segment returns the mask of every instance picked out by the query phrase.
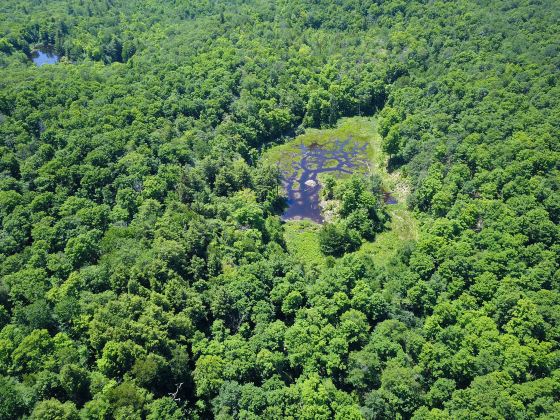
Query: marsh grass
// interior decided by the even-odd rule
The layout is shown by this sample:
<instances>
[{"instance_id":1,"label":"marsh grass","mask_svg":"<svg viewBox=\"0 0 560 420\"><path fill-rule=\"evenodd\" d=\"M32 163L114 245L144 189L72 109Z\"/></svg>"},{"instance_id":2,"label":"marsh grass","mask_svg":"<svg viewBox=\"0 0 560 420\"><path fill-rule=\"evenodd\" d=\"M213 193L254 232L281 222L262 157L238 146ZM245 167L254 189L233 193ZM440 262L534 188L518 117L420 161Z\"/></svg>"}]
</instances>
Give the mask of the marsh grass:
<instances>
[{"instance_id":1,"label":"marsh grass","mask_svg":"<svg viewBox=\"0 0 560 420\"><path fill-rule=\"evenodd\" d=\"M285 144L271 148L264 153L263 158L267 162L278 165L281 170L292 171L292 162L300 157L300 144L310 147L313 143L328 149L330 144L334 146L337 139L343 141L351 137L349 144L345 146L345 150L350 150L354 144L360 147L367 143L364 155L366 162L355 167L353 172L363 174L374 173L381 177L385 189L391 192L399 203L386 206L390 216L389 229L377 235L373 242L364 242L357 252L371 255L377 265L385 265L394 257L404 242L417 239L418 233L418 222L412 212L407 209L406 202L409 192L408 184L399 171L387 172L388 157L381 150L381 139L378 133L376 120L372 117L353 117L341 119L336 127L331 129L307 129L305 133ZM284 235L289 252L299 258L306 265L324 265L327 261L320 251L318 236L320 224L304 220L286 222ZM337 178L345 178L350 175L338 173ZM320 182L326 174L319 174Z\"/></svg>"}]
</instances>

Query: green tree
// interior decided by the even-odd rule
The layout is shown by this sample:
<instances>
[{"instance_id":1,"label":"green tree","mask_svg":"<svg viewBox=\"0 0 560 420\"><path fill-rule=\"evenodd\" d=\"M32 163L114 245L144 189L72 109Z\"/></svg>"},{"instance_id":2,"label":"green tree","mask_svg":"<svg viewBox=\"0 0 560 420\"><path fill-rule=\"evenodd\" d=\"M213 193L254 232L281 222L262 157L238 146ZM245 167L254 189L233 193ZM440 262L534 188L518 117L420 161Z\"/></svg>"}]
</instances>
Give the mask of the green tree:
<instances>
[{"instance_id":1,"label":"green tree","mask_svg":"<svg viewBox=\"0 0 560 420\"><path fill-rule=\"evenodd\" d=\"M30 418L35 419L40 419L57 420L61 419L66 420L75 420L79 419L78 411L73 403L69 401L63 403L55 399L40 401L35 407Z\"/></svg>"}]
</instances>

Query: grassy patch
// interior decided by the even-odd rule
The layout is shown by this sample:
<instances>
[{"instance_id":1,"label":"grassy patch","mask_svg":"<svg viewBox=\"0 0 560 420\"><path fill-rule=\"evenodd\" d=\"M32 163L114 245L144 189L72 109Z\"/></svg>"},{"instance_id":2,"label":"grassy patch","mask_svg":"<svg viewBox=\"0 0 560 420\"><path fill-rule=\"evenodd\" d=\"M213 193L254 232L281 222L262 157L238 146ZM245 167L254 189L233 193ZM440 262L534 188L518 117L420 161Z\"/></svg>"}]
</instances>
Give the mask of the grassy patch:
<instances>
[{"instance_id":1,"label":"grassy patch","mask_svg":"<svg viewBox=\"0 0 560 420\"><path fill-rule=\"evenodd\" d=\"M372 256L375 263L381 266L387 264L396 254L405 241L416 240L418 236L418 224L412 213L406 209L406 204L398 203L400 204L388 206L388 211L391 217L390 229L378 234L373 242L365 242L357 252L367 254Z\"/></svg>"},{"instance_id":2,"label":"grassy patch","mask_svg":"<svg viewBox=\"0 0 560 420\"><path fill-rule=\"evenodd\" d=\"M323 265L325 262L325 258L320 250L319 244L318 233L321 226L313 222L307 221L289 221L284 226L284 235L288 250L293 255L298 256L305 265Z\"/></svg>"},{"instance_id":3,"label":"grassy patch","mask_svg":"<svg viewBox=\"0 0 560 420\"><path fill-rule=\"evenodd\" d=\"M375 263L379 265L384 265L395 255L405 241L414 240L418 239L418 222L413 213L406 207L406 201L410 192L410 187L399 171L388 173L386 169L387 167L388 156L384 154L381 148L381 138L377 131L376 123L373 119L372 135L370 139L370 146L371 153L370 157L371 167L371 172L379 175L382 179L384 187L398 201L398 204L388 205L386 208L390 216L391 220L389 229L379 234L373 242L365 242L358 252L372 255Z\"/></svg>"},{"instance_id":4,"label":"grassy patch","mask_svg":"<svg viewBox=\"0 0 560 420\"><path fill-rule=\"evenodd\" d=\"M366 145L365 154L370 161L374 153L371 141L372 137L377 133L374 118L357 117L341 119L336 128L320 130L318 129L307 129L305 133L297 137L288 143L270 148L264 154L262 159L269 163L276 164L283 170L292 172L291 165L294 160L299 160L300 156L300 148L302 144L308 147L315 144L327 149L331 146L334 148L336 140L344 141L350 138L350 142L343 149L348 150L354 145L361 147Z\"/></svg>"}]
</instances>

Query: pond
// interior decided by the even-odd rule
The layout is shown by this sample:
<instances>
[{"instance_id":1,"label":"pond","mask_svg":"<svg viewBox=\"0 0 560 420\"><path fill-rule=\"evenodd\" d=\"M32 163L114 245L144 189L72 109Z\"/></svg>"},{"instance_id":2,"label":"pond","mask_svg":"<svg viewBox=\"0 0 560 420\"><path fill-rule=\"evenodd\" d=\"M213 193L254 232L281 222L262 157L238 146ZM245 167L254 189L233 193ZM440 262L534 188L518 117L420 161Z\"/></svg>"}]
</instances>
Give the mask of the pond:
<instances>
[{"instance_id":1,"label":"pond","mask_svg":"<svg viewBox=\"0 0 560 420\"><path fill-rule=\"evenodd\" d=\"M59 61L59 57L50 50L37 50L32 53L32 61L38 66L42 66L46 64L54 64Z\"/></svg>"},{"instance_id":2,"label":"pond","mask_svg":"<svg viewBox=\"0 0 560 420\"><path fill-rule=\"evenodd\" d=\"M383 200L385 204L390 205L398 204L398 202L396 198L390 193L392 192L385 191L383 194Z\"/></svg>"},{"instance_id":3,"label":"pond","mask_svg":"<svg viewBox=\"0 0 560 420\"><path fill-rule=\"evenodd\" d=\"M282 216L282 220L296 220L307 219L320 223L324 222L321 212L319 192L321 187L317 176L322 173L333 173L336 177L345 174L350 174L358 167L365 167L367 163L366 143L360 144L353 141L350 135L346 140L335 139L324 144L320 144L316 142L306 145L302 142L299 146L299 152L292 153L291 168L283 171L283 183L286 190L288 207Z\"/></svg>"}]
</instances>

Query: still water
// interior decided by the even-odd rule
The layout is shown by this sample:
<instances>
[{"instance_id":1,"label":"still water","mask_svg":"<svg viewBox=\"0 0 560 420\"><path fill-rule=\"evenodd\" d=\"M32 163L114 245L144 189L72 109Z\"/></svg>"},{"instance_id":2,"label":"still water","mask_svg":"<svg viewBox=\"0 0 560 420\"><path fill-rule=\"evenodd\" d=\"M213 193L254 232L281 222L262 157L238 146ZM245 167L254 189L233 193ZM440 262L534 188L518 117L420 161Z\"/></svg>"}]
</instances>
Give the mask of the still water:
<instances>
[{"instance_id":1,"label":"still water","mask_svg":"<svg viewBox=\"0 0 560 420\"><path fill-rule=\"evenodd\" d=\"M323 222L319 200L320 185L318 181L318 174L330 172L334 175L349 174L358 166L365 166L367 157L365 150L368 144L360 145L352 144L349 138L343 141L337 140L327 146L315 143L307 146L302 143L299 148L299 153L292 162L290 171L284 173L283 181L287 194L287 201L288 207L282 216L282 220L294 220L307 219L319 223Z\"/></svg>"},{"instance_id":2,"label":"still water","mask_svg":"<svg viewBox=\"0 0 560 420\"><path fill-rule=\"evenodd\" d=\"M58 62L59 58L60 57L50 51L45 51L37 50L39 51L34 51L32 54L32 61L38 66L42 66L46 64L54 64Z\"/></svg>"}]
</instances>

